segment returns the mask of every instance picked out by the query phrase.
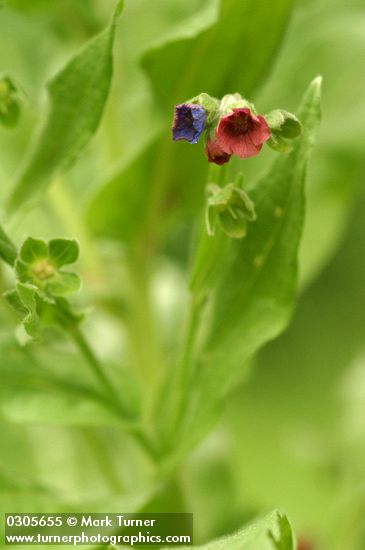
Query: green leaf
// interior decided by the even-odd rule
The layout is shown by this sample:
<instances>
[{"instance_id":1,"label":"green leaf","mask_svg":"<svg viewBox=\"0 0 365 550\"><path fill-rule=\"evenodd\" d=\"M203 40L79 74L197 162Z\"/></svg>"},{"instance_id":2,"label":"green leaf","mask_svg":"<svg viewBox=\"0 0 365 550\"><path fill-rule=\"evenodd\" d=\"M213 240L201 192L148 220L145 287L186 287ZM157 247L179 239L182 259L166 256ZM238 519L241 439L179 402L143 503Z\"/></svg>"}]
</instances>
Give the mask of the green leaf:
<instances>
[{"instance_id":1,"label":"green leaf","mask_svg":"<svg viewBox=\"0 0 365 550\"><path fill-rule=\"evenodd\" d=\"M9 304L21 317L21 322L28 336L37 342L40 338L41 333L40 326L40 320L37 309L37 296L36 294L37 290L34 286L21 283L17 283L15 290L9 291L3 294Z\"/></svg>"},{"instance_id":2,"label":"green leaf","mask_svg":"<svg viewBox=\"0 0 365 550\"><path fill-rule=\"evenodd\" d=\"M163 105L169 106L179 100L183 101L204 91L218 97L224 95L229 90L241 92L247 97L264 74L282 38L292 6L292 0L281 0L275 3L275 11L269 10L265 3L258 3L254 0L220 0L219 11L214 3L215 13L210 15L210 28L201 24L198 31L187 31L179 37L171 36L168 42L147 53L143 60L143 65L151 78L155 92ZM202 18L203 22L208 21L207 15L203 11ZM265 39L260 38L264 29Z\"/></svg>"},{"instance_id":3,"label":"green leaf","mask_svg":"<svg viewBox=\"0 0 365 550\"><path fill-rule=\"evenodd\" d=\"M68 272L58 271L47 283L47 287L53 295L58 296L64 296L79 291L81 287L81 282L80 278L77 274L72 272Z\"/></svg>"},{"instance_id":4,"label":"green leaf","mask_svg":"<svg viewBox=\"0 0 365 550\"><path fill-rule=\"evenodd\" d=\"M19 255L20 259L25 263L30 264L40 259L47 258L48 254L47 243L43 240L30 237L25 240L25 241L21 247Z\"/></svg>"},{"instance_id":5,"label":"green leaf","mask_svg":"<svg viewBox=\"0 0 365 550\"><path fill-rule=\"evenodd\" d=\"M363 186L364 154L362 145L365 141L365 105L362 99L365 95L365 80L363 76L363 53L365 45L363 6L355 0L351 0L352 9L339 1L334 9L333 2L306 2L302 9L298 9L291 21L288 32L275 67L260 94L260 104L264 105L266 112L274 106L284 106L291 110L298 100L298 93L315 72L320 72L323 76L326 87L332 93L324 95L323 108L325 115L310 170L310 178L307 190L307 211L300 258L301 284L306 286L316 278L343 241L344 232L352 218L353 209ZM336 54L341 55L342 78L338 80L338 71L333 59ZM345 105L346 117L339 117L338 113ZM263 170L265 158L258 160Z\"/></svg>"},{"instance_id":6,"label":"green leaf","mask_svg":"<svg viewBox=\"0 0 365 550\"><path fill-rule=\"evenodd\" d=\"M358 252L365 233L365 194L363 193L352 216L351 228L334 259L319 278L302 296L295 310L295 316L289 328L276 340L264 348L259 355L254 373L229 402L222 429L224 435L228 429L232 443L230 448L231 466L240 472L237 494L247 491L259 507L280 500L280 506L294 514L299 524L309 526L302 530L302 538L311 540L318 526L318 545L330 548L360 548L363 537L362 522L357 523L354 518L360 502L363 508L363 496L357 489L363 478L363 467L365 454L364 393L365 373L363 328L365 324L365 255ZM356 464L361 466L348 486L343 487L341 475L335 475L337 466L341 471L356 471ZM343 504L339 513L333 514L331 510L334 493ZM267 457L270 457L270 468L267 470Z\"/></svg>"},{"instance_id":7,"label":"green leaf","mask_svg":"<svg viewBox=\"0 0 365 550\"><path fill-rule=\"evenodd\" d=\"M114 17L110 25L85 45L48 84L50 103L48 116L40 132L30 153L22 166L8 204L9 211L13 211L41 194L50 183L55 174L66 170L73 164L97 129L101 119L110 88L112 73L112 51L114 40L116 18ZM118 3L116 17L120 12L122 4Z\"/></svg>"},{"instance_id":8,"label":"green leaf","mask_svg":"<svg viewBox=\"0 0 365 550\"><path fill-rule=\"evenodd\" d=\"M3 359L0 363L0 419L26 424L48 424L93 426L114 425L136 426L141 412L141 396L138 390L138 380L127 368L120 365L109 365L125 411L124 417L96 386L89 384L90 377L78 355L67 350L50 346L45 355L40 346L20 347L14 342L0 341L0 354ZM64 306L57 304L59 309Z\"/></svg>"},{"instance_id":9,"label":"green leaf","mask_svg":"<svg viewBox=\"0 0 365 550\"><path fill-rule=\"evenodd\" d=\"M198 550L273 550L277 549L284 550L295 550L294 536L289 522L286 516L276 511L275 511L233 534L201 546L183 547L184 550L190 548ZM273 540L277 541L274 544Z\"/></svg>"},{"instance_id":10,"label":"green leaf","mask_svg":"<svg viewBox=\"0 0 365 550\"><path fill-rule=\"evenodd\" d=\"M277 517L278 521L278 527L279 531L278 536L275 532L275 530L269 529L268 535L272 542L276 550L295 550L293 532L287 516L280 514L279 513Z\"/></svg>"},{"instance_id":11,"label":"green leaf","mask_svg":"<svg viewBox=\"0 0 365 550\"><path fill-rule=\"evenodd\" d=\"M62 267L62 266L71 264L76 262L78 258L79 254L79 245L77 241L73 239L64 239L59 238L55 239L51 239L48 244L48 253L50 261L58 268Z\"/></svg>"},{"instance_id":12,"label":"green leaf","mask_svg":"<svg viewBox=\"0 0 365 550\"><path fill-rule=\"evenodd\" d=\"M120 173L110 179L92 202L87 213L88 222L94 231L102 235L130 242L137 236L138 230L143 223L151 194L151 189L149 177L146 173L153 163L158 151L156 141L150 145Z\"/></svg>"},{"instance_id":13,"label":"green leaf","mask_svg":"<svg viewBox=\"0 0 365 550\"><path fill-rule=\"evenodd\" d=\"M0 225L0 258L7 263L12 266L14 263L17 256L17 251L15 246Z\"/></svg>"},{"instance_id":14,"label":"green leaf","mask_svg":"<svg viewBox=\"0 0 365 550\"><path fill-rule=\"evenodd\" d=\"M124 8L124 0L119 0L115 9L114 15L114 19L117 19L121 14Z\"/></svg>"},{"instance_id":15,"label":"green leaf","mask_svg":"<svg viewBox=\"0 0 365 550\"><path fill-rule=\"evenodd\" d=\"M205 311L204 322L211 325L204 328L205 336L195 351L196 375L192 390L196 395L191 396L190 421L183 426L188 440L198 439L215 418L223 398L242 374L243 366L264 343L276 337L288 325L294 301L297 282L297 257L304 217L304 186L306 165L309 153L313 145L320 118L321 79L317 78L311 84L304 98L299 114L304 127L302 136L295 141L291 153L276 160L267 174L246 189L256 208L257 221L249 227L247 237L241 241L233 241L217 249L214 242L205 237L206 244L200 247L204 254L197 258L192 285L193 295L198 302L205 299ZM205 273L208 260L214 265L215 281L209 275L199 276L200 268ZM209 259L209 242L213 242L210 249L213 256Z\"/></svg>"},{"instance_id":16,"label":"green leaf","mask_svg":"<svg viewBox=\"0 0 365 550\"><path fill-rule=\"evenodd\" d=\"M2 382L0 390L0 416L12 422L26 423L72 425L94 425L117 424L121 419L96 392L76 382L70 382L53 375L33 363L32 368L16 367L5 365L0 366Z\"/></svg>"},{"instance_id":17,"label":"green leaf","mask_svg":"<svg viewBox=\"0 0 365 550\"><path fill-rule=\"evenodd\" d=\"M3 295L3 296L7 301L12 308L20 315L23 317L28 313L28 310L24 305L20 298L19 293L14 289L12 290L6 291Z\"/></svg>"}]
</instances>

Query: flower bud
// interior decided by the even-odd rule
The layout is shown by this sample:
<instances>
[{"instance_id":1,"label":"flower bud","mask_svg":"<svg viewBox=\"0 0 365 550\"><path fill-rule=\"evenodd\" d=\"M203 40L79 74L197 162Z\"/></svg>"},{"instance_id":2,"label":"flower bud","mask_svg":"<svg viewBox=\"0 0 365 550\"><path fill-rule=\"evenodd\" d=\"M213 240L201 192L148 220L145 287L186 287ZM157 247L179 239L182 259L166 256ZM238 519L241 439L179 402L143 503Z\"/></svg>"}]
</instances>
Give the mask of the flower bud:
<instances>
[{"instance_id":1,"label":"flower bud","mask_svg":"<svg viewBox=\"0 0 365 550\"><path fill-rule=\"evenodd\" d=\"M299 136L302 130L302 126L298 118L293 114L284 110L275 110L266 115L265 114L265 119L272 133L277 134L284 138L293 139Z\"/></svg>"},{"instance_id":2,"label":"flower bud","mask_svg":"<svg viewBox=\"0 0 365 550\"><path fill-rule=\"evenodd\" d=\"M239 93L233 94L226 94L222 99L220 105L220 111L223 116L229 113L234 109L248 109L256 115L256 111L254 105L247 100L243 98Z\"/></svg>"},{"instance_id":3,"label":"flower bud","mask_svg":"<svg viewBox=\"0 0 365 550\"><path fill-rule=\"evenodd\" d=\"M208 159L208 162L217 164L218 165L223 165L229 161L231 157L231 155L222 150L217 140L213 138L214 139L208 139L205 149L206 155Z\"/></svg>"},{"instance_id":4,"label":"flower bud","mask_svg":"<svg viewBox=\"0 0 365 550\"><path fill-rule=\"evenodd\" d=\"M202 107L205 110L207 118L207 127L215 120L218 115L220 105L220 101L206 93L202 93L188 102L190 103L196 103Z\"/></svg>"},{"instance_id":5,"label":"flower bud","mask_svg":"<svg viewBox=\"0 0 365 550\"><path fill-rule=\"evenodd\" d=\"M10 78L5 76L0 76L0 123L7 127L13 127L17 124L19 117L20 113L20 109L18 97L17 90Z\"/></svg>"},{"instance_id":6,"label":"flower bud","mask_svg":"<svg viewBox=\"0 0 365 550\"><path fill-rule=\"evenodd\" d=\"M231 183L222 188L214 184L208 185L208 191L211 195L208 200L206 215L206 221L207 231L209 235L214 235L216 224L218 223L225 234L232 238L241 238L245 237L247 230L247 222L254 221L256 217L255 212L254 205L247 195L243 190L232 183Z\"/></svg>"}]
</instances>

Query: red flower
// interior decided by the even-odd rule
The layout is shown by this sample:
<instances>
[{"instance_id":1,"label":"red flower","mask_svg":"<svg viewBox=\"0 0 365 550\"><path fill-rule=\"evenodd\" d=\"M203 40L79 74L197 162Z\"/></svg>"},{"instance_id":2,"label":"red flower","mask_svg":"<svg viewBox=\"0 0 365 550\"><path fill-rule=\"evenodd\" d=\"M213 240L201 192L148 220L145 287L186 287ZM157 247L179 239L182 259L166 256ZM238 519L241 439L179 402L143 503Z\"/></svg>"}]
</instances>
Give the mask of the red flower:
<instances>
[{"instance_id":1,"label":"red flower","mask_svg":"<svg viewBox=\"0 0 365 550\"><path fill-rule=\"evenodd\" d=\"M298 542L297 550L314 550L314 544L306 539L302 538L300 538Z\"/></svg>"},{"instance_id":2,"label":"red flower","mask_svg":"<svg viewBox=\"0 0 365 550\"><path fill-rule=\"evenodd\" d=\"M229 155L234 154L241 158L251 157L257 155L260 151L264 142L270 138L270 129L263 116L259 115L257 116L252 113L249 108L233 108L231 113L221 117L216 130L217 142L217 146L225 153Z\"/></svg>"},{"instance_id":3,"label":"red flower","mask_svg":"<svg viewBox=\"0 0 365 550\"><path fill-rule=\"evenodd\" d=\"M230 160L231 155L226 153L220 146L217 140L208 140L206 144L205 151L208 158L208 162L214 163L218 165L222 165L226 163Z\"/></svg>"}]
</instances>

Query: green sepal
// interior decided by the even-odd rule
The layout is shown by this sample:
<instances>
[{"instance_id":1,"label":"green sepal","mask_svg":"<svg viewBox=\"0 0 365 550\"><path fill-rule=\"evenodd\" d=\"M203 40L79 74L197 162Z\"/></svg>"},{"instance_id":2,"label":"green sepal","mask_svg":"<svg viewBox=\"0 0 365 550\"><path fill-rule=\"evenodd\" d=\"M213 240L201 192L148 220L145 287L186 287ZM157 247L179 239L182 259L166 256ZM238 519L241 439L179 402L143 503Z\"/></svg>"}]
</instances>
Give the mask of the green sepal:
<instances>
[{"instance_id":1,"label":"green sepal","mask_svg":"<svg viewBox=\"0 0 365 550\"><path fill-rule=\"evenodd\" d=\"M75 273L71 272L60 271L56 271L54 275L49 280L46 284L46 288L52 295L57 296L64 296L79 291L81 287L81 280L79 276Z\"/></svg>"},{"instance_id":2,"label":"green sepal","mask_svg":"<svg viewBox=\"0 0 365 550\"><path fill-rule=\"evenodd\" d=\"M277 152L284 153L289 153L292 149L292 145L285 140L280 136L274 133L272 133L270 138L266 142L269 147Z\"/></svg>"},{"instance_id":3,"label":"green sepal","mask_svg":"<svg viewBox=\"0 0 365 550\"><path fill-rule=\"evenodd\" d=\"M256 116L257 112L253 103L242 97L238 92L234 94L227 94L222 98L220 106L220 111L222 115L228 114L232 109L237 108L248 108Z\"/></svg>"},{"instance_id":4,"label":"green sepal","mask_svg":"<svg viewBox=\"0 0 365 550\"><path fill-rule=\"evenodd\" d=\"M208 190L211 194L207 201L206 222L207 231L209 235L213 235L217 221L225 234L233 238L244 238L247 232L247 221L254 221L256 217L255 212L254 205L246 193L237 185L231 183L222 188L214 184L208 185Z\"/></svg>"},{"instance_id":5,"label":"green sepal","mask_svg":"<svg viewBox=\"0 0 365 550\"><path fill-rule=\"evenodd\" d=\"M57 239L51 239L48 244L48 255L51 262L57 269L65 265L73 264L77 261L79 254L79 245L77 241L72 239L55 238Z\"/></svg>"},{"instance_id":6,"label":"green sepal","mask_svg":"<svg viewBox=\"0 0 365 550\"><path fill-rule=\"evenodd\" d=\"M34 341L39 341L41 336L40 323L40 319L38 313L38 303L37 288L32 285L21 283L17 283L15 289L7 292L3 295L10 305L21 317L21 322L27 335Z\"/></svg>"},{"instance_id":7,"label":"green sepal","mask_svg":"<svg viewBox=\"0 0 365 550\"><path fill-rule=\"evenodd\" d=\"M198 104L204 108L208 112L217 110L219 108L220 102L218 99L204 92L200 94L187 101L187 103L191 103Z\"/></svg>"},{"instance_id":8,"label":"green sepal","mask_svg":"<svg viewBox=\"0 0 365 550\"><path fill-rule=\"evenodd\" d=\"M17 277L20 282L25 283L32 283L32 284L36 282L34 277L32 277L32 274L29 265L25 263L21 260L17 259L15 263L15 272Z\"/></svg>"},{"instance_id":9,"label":"green sepal","mask_svg":"<svg viewBox=\"0 0 365 550\"><path fill-rule=\"evenodd\" d=\"M24 242L21 247L19 254L20 259L25 263L31 264L38 260L47 258L48 254L48 250L47 245L45 241L41 239L36 239L29 236Z\"/></svg>"},{"instance_id":10,"label":"green sepal","mask_svg":"<svg viewBox=\"0 0 365 550\"><path fill-rule=\"evenodd\" d=\"M216 98L204 92L186 101L186 103L198 104L205 109L206 113L206 126L210 127L217 118L218 118L220 110L220 101Z\"/></svg>"},{"instance_id":11,"label":"green sepal","mask_svg":"<svg viewBox=\"0 0 365 550\"><path fill-rule=\"evenodd\" d=\"M20 318L22 331L16 331L23 345L30 341L41 341L41 327L60 327L66 330L72 330L82 322L85 316L85 311L75 311L67 300L62 297L49 298L34 285L21 283L17 283L16 288L8 291L3 294L4 298ZM27 336L25 338L24 331Z\"/></svg>"},{"instance_id":12,"label":"green sepal","mask_svg":"<svg viewBox=\"0 0 365 550\"><path fill-rule=\"evenodd\" d=\"M224 211L218 213L218 219L221 227L225 234L230 237L240 239L245 237L247 232L247 220L243 213L238 209L231 208Z\"/></svg>"},{"instance_id":13,"label":"green sepal","mask_svg":"<svg viewBox=\"0 0 365 550\"><path fill-rule=\"evenodd\" d=\"M64 296L71 293L79 291L82 283L79 277L76 273L59 270L62 267L73 263L78 259L79 253L79 246L76 240L59 238L50 240L48 244L44 241L40 239L28 238L22 245L19 256L15 263L15 270L18 280L24 283L30 283L42 291L42 295L49 298L53 296Z\"/></svg>"},{"instance_id":14,"label":"green sepal","mask_svg":"<svg viewBox=\"0 0 365 550\"><path fill-rule=\"evenodd\" d=\"M21 300L18 292L14 289L4 292L3 296L10 306L20 315L26 315L28 311Z\"/></svg>"}]
</instances>

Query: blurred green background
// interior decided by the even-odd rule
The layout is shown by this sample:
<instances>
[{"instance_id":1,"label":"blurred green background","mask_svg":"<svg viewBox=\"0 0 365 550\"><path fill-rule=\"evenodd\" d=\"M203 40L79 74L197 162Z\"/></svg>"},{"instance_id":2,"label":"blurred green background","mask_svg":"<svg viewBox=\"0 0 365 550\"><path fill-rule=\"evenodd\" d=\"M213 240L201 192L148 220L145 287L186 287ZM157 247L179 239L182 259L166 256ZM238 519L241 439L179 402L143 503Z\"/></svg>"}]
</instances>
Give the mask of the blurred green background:
<instances>
[{"instance_id":1,"label":"blurred green background","mask_svg":"<svg viewBox=\"0 0 365 550\"><path fill-rule=\"evenodd\" d=\"M82 252L80 266L85 284L80 305L93 305L86 327L99 355L111 366L122 392L130 381L119 358L126 355L127 330L116 320L115 309L123 311L126 295L123 251L135 237L151 197L145 183L157 143L169 150L172 105L205 90L215 96L237 91L254 100L260 113L279 107L294 111L310 79L323 74L323 118L318 142L310 161L307 178L307 215L300 255L300 296L289 330L259 353L244 382L231 396L219 424L181 468L179 486L172 485L156 496L152 483L152 467L128 436L87 396L86 385L93 380L68 343L48 334L46 344L20 348L14 336L15 321L3 301L0 311L0 406L1 424L0 477L1 511L131 510L189 510L195 513L195 535L197 544L232 531L256 515L278 506L288 514L299 537L315 550L365 550L365 233L364 154L365 132L365 8L362 0L260 0L126 0L116 37L113 85L103 120L97 135L70 172L50 188L38 205L5 225L17 243L27 235L46 237L61 235L79 238ZM0 199L8 196L17 168L46 107L45 83L79 47L106 25L115 3L110 0L8 0L0 11L0 72L10 75L21 90L22 116L19 126L11 131L0 127ZM199 212L206 168L201 148L180 143L169 155L171 176L167 192L168 202L152 284L153 302L167 353L174 348L185 299L185 282L191 227ZM276 154L268 150L257 158L244 161L243 169L247 180L264 170ZM0 280L4 289L10 285L11 275L3 267ZM57 377L70 381L70 388L58 389Z\"/></svg>"}]
</instances>

